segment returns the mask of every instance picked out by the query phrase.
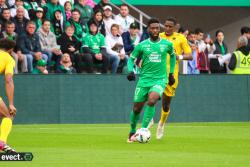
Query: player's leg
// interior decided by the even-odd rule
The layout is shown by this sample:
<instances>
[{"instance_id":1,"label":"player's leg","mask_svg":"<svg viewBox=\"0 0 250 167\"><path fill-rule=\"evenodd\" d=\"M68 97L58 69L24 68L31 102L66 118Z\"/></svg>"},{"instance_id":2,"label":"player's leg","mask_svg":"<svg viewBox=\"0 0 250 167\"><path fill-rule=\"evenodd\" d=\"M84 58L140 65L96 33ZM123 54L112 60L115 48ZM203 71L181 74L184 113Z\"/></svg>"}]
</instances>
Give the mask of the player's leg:
<instances>
[{"instance_id":1,"label":"player's leg","mask_svg":"<svg viewBox=\"0 0 250 167\"><path fill-rule=\"evenodd\" d=\"M156 137L157 139L161 139L163 137L164 133L164 128L165 122L166 122L170 112L170 106L172 97L170 96L168 96L164 93L162 97L162 101L161 116L158 126L157 131Z\"/></svg>"},{"instance_id":2,"label":"player's leg","mask_svg":"<svg viewBox=\"0 0 250 167\"><path fill-rule=\"evenodd\" d=\"M132 142L134 141L130 138L135 134L136 130L136 126L139 120L140 116L140 112L141 112L145 102L147 98L148 88L141 87L137 86L135 90L134 99L134 104L133 109L130 114L130 130L128 140L128 142Z\"/></svg>"},{"instance_id":3,"label":"player's leg","mask_svg":"<svg viewBox=\"0 0 250 167\"><path fill-rule=\"evenodd\" d=\"M159 99L160 97L159 93L157 92L152 91L152 92L149 93L147 103L145 110L145 111L142 123L142 128L147 128L150 122L154 116L155 112L155 105Z\"/></svg>"},{"instance_id":4,"label":"player's leg","mask_svg":"<svg viewBox=\"0 0 250 167\"><path fill-rule=\"evenodd\" d=\"M3 101L4 100L0 99L0 113L1 113L0 115L2 116L2 120L0 128L1 128L0 131L1 131L0 136L0 150L2 150L6 152L14 152L16 151L11 148L6 144L7 142L8 135L10 134L12 127L12 121L13 117L11 116L7 107Z\"/></svg>"},{"instance_id":5,"label":"player's leg","mask_svg":"<svg viewBox=\"0 0 250 167\"><path fill-rule=\"evenodd\" d=\"M130 125L131 129L130 130L130 134L134 134L136 131L136 127L138 120L139 122L140 114L141 112L145 102L135 102L133 108L133 109L130 114Z\"/></svg>"}]
</instances>

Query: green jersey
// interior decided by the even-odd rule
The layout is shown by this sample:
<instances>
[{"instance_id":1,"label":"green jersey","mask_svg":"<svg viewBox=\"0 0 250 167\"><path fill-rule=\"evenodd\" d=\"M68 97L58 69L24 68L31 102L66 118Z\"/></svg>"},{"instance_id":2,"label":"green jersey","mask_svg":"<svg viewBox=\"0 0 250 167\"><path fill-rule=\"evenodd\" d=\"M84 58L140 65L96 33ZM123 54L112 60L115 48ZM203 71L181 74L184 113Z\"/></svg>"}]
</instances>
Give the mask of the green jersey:
<instances>
[{"instance_id":1,"label":"green jersey","mask_svg":"<svg viewBox=\"0 0 250 167\"><path fill-rule=\"evenodd\" d=\"M105 47L105 38L102 34L98 33L96 35L88 34L83 38L83 46L85 46L90 47L88 48L96 54L99 54L101 52L101 48Z\"/></svg>"},{"instance_id":2,"label":"green jersey","mask_svg":"<svg viewBox=\"0 0 250 167\"><path fill-rule=\"evenodd\" d=\"M141 56L142 61L142 65L140 71L140 76L139 81L137 85L144 87L149 87L153 85L157 82L160 81L165 81L167 84L167 65L166 61L167 59L167 55L170 55L170 73L173 73L175 65L176 57L174 53L173 44L167 40L161 39L157 42L153 42L149 39L147 39L136 46L129 59L128 64L128 71L132 73L134 65L134 61L137 57Z\"/></svg>"}]
</instances>

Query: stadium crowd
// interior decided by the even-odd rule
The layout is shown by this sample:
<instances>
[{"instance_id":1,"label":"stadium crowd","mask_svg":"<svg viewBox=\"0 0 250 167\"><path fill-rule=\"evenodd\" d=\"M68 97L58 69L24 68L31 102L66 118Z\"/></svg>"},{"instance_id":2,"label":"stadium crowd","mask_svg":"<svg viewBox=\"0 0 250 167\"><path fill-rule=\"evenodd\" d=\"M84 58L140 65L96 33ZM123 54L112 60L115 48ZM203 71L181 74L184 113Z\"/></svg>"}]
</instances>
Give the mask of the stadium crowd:
<instances>
[{"instance_id":1,"label":"stadium crowd","mask_svg":"<svg viewBox=\"0 0 250 167\"><path fill-rule=\"evenodd\" d=\"M84 72L89 73L122 73L126 67L128 59L135 46L140 42L146 39L148 35L146 31L140 35L139 25L129 14L129 7L125 4L120 5L120 13L115 15L108 0L101 0L97 5L91 0L7 0L0 0L0 38L5 38L16 41L16 49L11 54L16 61L15 73L32 73L37 74L60 73L80 73ZM198 28L194 31L186 30L176 25L176 32L182 33L188 39L192 52L193 60L188 62L187 70L188 74L211 73L227 73L228 69L234 70L237 55L228 53L228 48L224 41L224 34L222 30L216 31L216 39L214 42L208 35ZM250 27L242 27L241 32L243 36L239 40L239 45L238 50L244 50L244 54L248 55L249 51Z\"/></svg>"}]
</instances>

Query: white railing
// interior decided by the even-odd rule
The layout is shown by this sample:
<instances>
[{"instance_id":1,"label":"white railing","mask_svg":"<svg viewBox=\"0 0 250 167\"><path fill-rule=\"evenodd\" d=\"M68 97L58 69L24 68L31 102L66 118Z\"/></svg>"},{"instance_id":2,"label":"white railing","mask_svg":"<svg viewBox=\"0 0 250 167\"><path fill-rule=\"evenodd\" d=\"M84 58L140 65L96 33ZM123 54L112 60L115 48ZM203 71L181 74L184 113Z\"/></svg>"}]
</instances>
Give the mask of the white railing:
<instances>
[{"instance_id":1,"label":"white railing","mask_svg":"<svg viewBox=\"0 0 250 167\"><path fill-rule=\"evenodd\" d=\"M122 3L128 5L128 7L134 11L139 15L139 19L131 15L129 15L133 18L134 18L135 21L139 23L140 27L140 31L142 34L143 28L144 27L148 26L144 23L144 18L148 20L152 18L152 17L148 15L139 9L125 1L126 0L120 0ZM113 7L119 11L120 11L120 8L116 5L111 2L110 3ZM162 28L165 26L162 24L160 24L161 28Z\"/></svg>"}]
</instances>

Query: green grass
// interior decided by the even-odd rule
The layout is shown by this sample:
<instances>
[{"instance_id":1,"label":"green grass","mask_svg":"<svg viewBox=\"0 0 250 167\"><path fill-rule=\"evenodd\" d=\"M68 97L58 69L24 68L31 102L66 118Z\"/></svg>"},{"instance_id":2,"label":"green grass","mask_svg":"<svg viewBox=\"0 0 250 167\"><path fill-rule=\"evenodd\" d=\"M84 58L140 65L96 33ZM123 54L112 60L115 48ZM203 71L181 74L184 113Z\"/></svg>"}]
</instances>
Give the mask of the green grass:
<instances>
[{"instance_id":1,"label":"green grass","mask_svg":"<svg viewBox=\"0 0 250 167\"><path fill-rule=\"evenodd\" d=\"M167 129L167 134L164 139L159 141L155 139L156 124L151 130L152 133L151 140L148 144L142 144L138 143L128 144L126 142L129 125L119 124L110 124L100 125L96 124L90 125L83 124L61 125L15 125L9 139L9 144L19 151L24 152L32 152L34 156L33 162L0 162L0 166L17 167L75 167L79 166L84 167L140 167L197 167L250 167L250 123L187 123L183 124L169 123Z\"/></svg>"}]
</instances>

